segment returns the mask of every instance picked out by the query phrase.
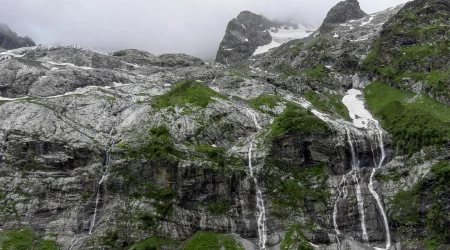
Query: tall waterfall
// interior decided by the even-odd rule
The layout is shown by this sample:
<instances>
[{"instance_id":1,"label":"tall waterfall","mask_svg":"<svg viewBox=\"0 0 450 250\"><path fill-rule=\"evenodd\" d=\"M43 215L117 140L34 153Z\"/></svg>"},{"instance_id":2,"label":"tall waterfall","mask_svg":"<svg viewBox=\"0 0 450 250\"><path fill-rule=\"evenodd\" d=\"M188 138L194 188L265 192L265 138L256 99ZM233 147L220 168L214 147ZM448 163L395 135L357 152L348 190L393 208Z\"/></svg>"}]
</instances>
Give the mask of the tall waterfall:
<instances>
[{"instance_id":1,"label":"tall waterfall","mask_svg":"<svg viewBox=\"0 0 450 250\"><path fill-rule=\"evenodd\" d=\"M363 232L362 238L364 242L368 242L369 240L366 226L365 221L364 200L362 194L359 179L360 160L359 159L352 138L352 133L347 127L346 129L347 137L347 141L350 146L351 152L351 163L352 169L350 173L349 173L356 184L355 192L356 194L358 208L358 212L360 216L362 234ZM338 187L339 195L335 202L333 214L333 220L336 233L339 235L340 233L337 223L337 204L340 199L347 199L347 193L345 184L349 182L348 181L346 175L343 175L342 180ZM344 184L342 191L339 188ZM357 142L354 143L357 145Z\"/></svg>"},{"instance_id":2,"label":"tall waterfall","mask_svg":"<svg viewBox=\"0 0 450 250\"><path fill-rule=\"evenodd\" d=\"M253 167L252 161L253 147L253 142L255 135L253 135L250 140L248 150L248 156L250 177L254 180L256 192L256 199L258 211L257 214L258 236L259 236L259 247L261 250L265 250L266 248L267 237L266 220L265 208L263 196L261 189L260 189L258 180L255 176L255 171ZM262 129L257 120L255 114L251 110L247 109L247 111L253 119L255 126L259 131Z\"/></svg>"},{"instance_id":3,"label":"tall waterfall","mask_svg":"<svg viewBox=\"0 0 450 250\"><path fill-rule=\"evenodd\" d=\"M381 199L373 187L373 179L378 168L382 167L383 164L386 157L383 138L383 132L379 123L365 107L362 91L355 89L350 89L342 101L348 109L354 125L356 127L366 130L370 141L374 163L374 168L370 176L370 180L368 185L368 189L375 199L380 212L382 216L386 234L386 249L389 249L391 245L391 239L388 221ZM376 148L379 148L380 153L375 150L372 144L372 137L376 144ZM354 151L353 146L351 151Z\"/></svg>"},{"instance_id":4,"label":"tall waterfall","mask_svg":"<svg viewBox=\"0 0 450 250\"><path fill-rule=\"evenodd\" d=\"M382 214L384 226L385 227L386 239L386 248L384 249L389 249L391 245L391 239L389 225L386 213L385 212L383 205L379 196L374 189L373 184L373 179L377 169L378 168L382 167L382 165L384 161L386 156L385 153L383 137L381 129L377 121L375 128L376 130L375 134L375 138L379 145L380 151L380 155L378 163L375 160L375 154L373 150L372 148L372 150L375 163L375 167L372 171L370 178L369 184L368 186L369 190L374 197L376 201L381 214Z\"/></svg>"},{"instance_id":5,"label":"tall waterfall","mask_svg":"<svg viewBox=\"0 0 450 250\"><path fill-rule=\"evenodd\" d=\"M101 189L102 185L106 179L108 172L110 161L110 157L111 157L110 153L111 147L114 143L114 139L112 138L112 134L114 130L114 126L110 131L109 136L111 139L106 152L102 176L98 184L97 188L97 192L95 204L94 214L90 224L89 233L87 234L91 235L95 226L97 214L98 214L98 209L99 203L101 196Z\"/></svg>"}]
</instances>

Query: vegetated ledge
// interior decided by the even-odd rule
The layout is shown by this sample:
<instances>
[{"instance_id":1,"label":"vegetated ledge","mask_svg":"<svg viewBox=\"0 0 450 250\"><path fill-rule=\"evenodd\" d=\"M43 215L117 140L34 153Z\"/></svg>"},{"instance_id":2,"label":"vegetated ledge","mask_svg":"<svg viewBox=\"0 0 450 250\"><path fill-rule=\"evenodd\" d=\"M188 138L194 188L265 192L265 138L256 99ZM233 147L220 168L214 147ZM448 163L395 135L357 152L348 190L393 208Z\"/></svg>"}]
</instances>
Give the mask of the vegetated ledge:
<instances>
[{"instance_id":1,"label":"vegetated ledge","mask_svg":"<svg viewBox=\"0 0 450 250\"><path fill-rule=\"evenodd\" d=\"M417 94L394 88L383 82L373 82L365 88L365 95L369 109L379 118L382 124L383 128L393 135L395 151L399 154L406 154L411 155L425 147L437 145L444 145L450 141L450 107L435 100L424 94Z\"/></svg>"},{"instance_id":2,"label":"vegetated ledge","mask_svg":"<svg viewBox=\"0 0 450 250\"><path fill-rule=\"evenodd\" d=\"M159 109L178 106L179 107L184 107L188 104L194 107L206 108L211 102L215 102L213 98L217 98L225 100L229 100L227 98L211 89L203 83L191 80L178 83L171 91L165 94L158 96L154 97L154 108Z\"/></svg>"}]
</instances>

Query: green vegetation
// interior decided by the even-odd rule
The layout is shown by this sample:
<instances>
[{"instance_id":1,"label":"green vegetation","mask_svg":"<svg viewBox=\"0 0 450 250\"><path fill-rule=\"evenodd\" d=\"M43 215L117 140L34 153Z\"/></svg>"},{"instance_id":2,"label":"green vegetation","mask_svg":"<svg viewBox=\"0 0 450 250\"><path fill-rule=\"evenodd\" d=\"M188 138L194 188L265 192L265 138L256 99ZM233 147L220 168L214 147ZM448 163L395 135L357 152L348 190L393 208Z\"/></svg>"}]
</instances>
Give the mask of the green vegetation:
<instances>
[{"instance_id":1,"label":"green vegetation","mask_svg":"<svg viewBox=\"0 0 450 250\"><path fill-rule=\"evenodd\" d=\"M248 100L249 105L254 109L264 113L268 113L272 115L276 115L275 114L264 109L263 107L266 107L272 109L280 105L282 105L286 103L284 99L279 96L275 95L261 95L261 96Z\"/></svg>"},{"instance_id":2,"label":"green vegetation","mask_svg":"<svg viewBox=\"0 0 450 250\"><path fill-rule=\"evenodd\" d=\"M295 211L301 211L305 212L309 209L308 204L315 204L318 206L322 205L326 206L330 194L327 190L326 183L328 173L326 164L320 163L310 166L300 166L275 158L270 158L268 161L268 171L267 176L271 176L271 180L268 185L268 189L272 191L273 207L275 216L282 218L287 215ZM290 179L282 180L282 176L290 175Z\"/></svg>"},{"instance_id":3,"label":"green vegetation","mask_svg":"<svg viewBox=\"0 0 450 250\"><path fill-rule=\"evenodd\" d=\"M397 15L395 21L384 27L383 35L374 42L372 51L366 58L364 64L368 70L378 74L385 81L395 85L397 87L410 90L412 82L421 82L425 83L425 91L431 93L436 99L450 101L450 72L447 66L448 57L450 56L450 37L448 31L449 27L447 18L438 11L424 15L417 10L423 8L416 5L424 4L418 2L407 7ZM441 7L435 3L430 3L429 9Z\"/></svg>"},{"instance_id":4,"label":"green vegetation","mask_svg":"<svg viewBox=\"0 0 450 250\"><path fill-rule=\"evenodd\" d=\"M303 46L306 44L303 42L301 42L291 47L291 51L292 50L294 54L298 54L303 50Z\"/></svg>"},{"instance_id":5,"label":"green vegetation","mask_svg":"<svg viewBox=\"0 0 450 250\"><path fill-rule=\"evenodd\" d=\"M178 83L170 92L163 95L155 97L155 101L154 107L158 109L177 106L179 107L183 107L189 104L196 107L206 108L208 104L214 101L212 98L218 98L226 100L226 98L218 93L209 88L205 84L194 81L186 81Z\"/></svg>"},{"instance_id":6,"label":"green vegetation","mask_svg":"<svg viewBox=\"0 0 450 250\"><path fill-rule=\"evenodd\" d=\"M156 201L155 203L156 211L161 215L164 217L172 212L173 203L174 203L177 196L175 192L170 188L159 188L154 185L150 183L145 183L144 186L145 186L145 190L143 190L142 196L144 196L149 199Z\"/></svg>"},{"instance_id":7,"label":"green vegetation","mask_svg":"<svg viewBox=\"0 0 450 250\"><path fill-rule=\"evenodd\" d=\"M180 244L179 243L171 239L154 236L146 240L132 245L129 249L130 250L157 250L164 249L168 247L176 247Z\"/></svg>"},{"instance_id":8,"label":"green vegetation","mask_svg":"<svg viewBox=\"0 0 450 250\"><path fill-rule=\"evenodd\" d=\"M292 103L288 103L285 111L281 115L277 117L272 125L272 129L271 136L276 137L289 133L297 133L305 135L314 134L319 134L328 133L330 130L329 126L324 122L318 118L312 113L296 104Z\"/></svg>"},{"instance_id":9,"label":"green vegetation","mask_svg":"<svg viewBox=\"0 0 450 250\"><path fill-rule=\"evenodd\" d=\"M184 248L184 250L244 250L243 246L232 237L233 236L219 234L211 232L198 232L191 238Z\"/></svg>"},{"instance_id":10,"label":"green vegetation","mask_svg":"<svg viewBox=\"0 0 450 250\"><path fill-rule=\"evenodd\" d=\"M200 144L195 147L196 153L196 157L207 160L215 164L214 169L219 171L224 174L234 169L242 164L240 160L236 157L232 155L233 156L227 156L225 149L211 146L204 144Z\"/></svg>"},{"instance_id":11,"label":"green vegetation","mask_svg":"<svg viewBox=\"0 0 450 250\"><path fill-rule=\"evenodd\" d=\"M421 181L408 191L402 191L398 193L391 202L392 219L398 226L397 230L399 234L406 238L418 237L416 232L425 232L425 234L420 234L419 240L421 236L426 249L433 249L450 240L450 219L449 215L450 211L444 202L445 197L450 193L450 188L448 185L450 178L450 161L441 161L432 167L431 171L432 175Z\"/></svg>"},{"instance_id":12,"label":"green vegetation","mask_svg":"<svg viewBox=\"0 0 450 250\"><path fill-rule=\"evenodd\" d=\"M208 211L215 215L223 215L228 213L231 208L229 202L225 201L222 201L218 202L214 202L208 203Z\"/></svg>"},{"instance_id":13,"label":"green vegetation","mask_svg":"<svg viewBox=\"0 0 450 250\"><path fill-rule=\"evenodd\" d=\"M347 108L342 102L343 96L338 95L334 95L328 94L322 95L316 92L311 90L305 94L305 98L311 103L318 109L324 112L332 114L337 114L345 118L346 119L350 120L350 117L349 112Z\"/></svg>"},{"instance_id":14,"label":"green vegetation","mask_svg":"<svg viewBox=\"0 0 450 250\"><path fill-rule=\"evenodd\" d=\"M305 70L306 74L307 77L317 79L324 78L328 76L328 74L329 70L322 64L319 64L317 65L311 69Z\"/></svg>"},{"instance_id":15,"label":"green vegetation","mask_svg":"<svg viewBox=\"0 0 450 250\"><path fill-rule=\"evenodd\" d=\"M126 145L119 145L127 150L126 155L128 158L132 158L134 159L138 158L153 159L161 159L161 158L169 160L173 159L175 157L180 156L181 153L175 148L171 139L171 135L169 130L166 126L161 126L152 128L147 135L144 135L144 139L142 141L137 147L133 148Z\"/></svg>"},{"instance_id":16,"label":"green vegetation","mask_svg":"<svg viewBox=\"0 0 450 250\"><path fill-rule=\"evenodd\" d=\"M290 63L285 62L276 66L276 70L282 73L283 73L283 78L286 78L284 79L291 77L299 76L301 75L301 71L296 69L289 64Z\"/></svg>"},{"instance_id":17,"label":"green vegetation","mask_svg":"<svg viewBox=\"0 0 450 250\"><path fill-rule=\"evenodd\" d=\"M60 249L62 248L53 241L49 240L44 240L42 235L39 235L29 229L9 230L0 233L0 249L9 250L26 250L30 249L41 250L53 250Z\"/></svg>"},{"instance_id":18,"label":"green vegetation","mask_svg":"<svg viewBox=\"0 0 450 250\"><path fill-rule=\"evenodd\" d=\"M210 146L211 145L201 144L197 146L196 151L203 154L207 156L208 159L215 163L220 167L224 167L226 163L226 152L224 149Z\"/></svg>"},{"instance_id":19,"label":"green vegetation","mask_svg":"<svg viewBox=\"0 0 450 250\"><path fill-rule=\"evenodd\" d=\"M397 89L393 88L384 83L378 82L374 82L365 89L365 95L369 107L381 120L383 127L394 136L394 144L397 152L401 154L412 154L427 146L440 145L444 144L450 140L450 108L442 103L438 102L423 94L416 97L414 93L410 93Z\"/></svg>"},{"instance_id":20,"label":"green vegetation","mask_svg":"<svg viewBox=\"0 0 450 250\"><path fill-rule=\"evenodd\" d=\"M295 225L291 227L289 231L286 235L281 245L280 250L314 250L315 248L310 245L303 235L301 231L301 227L299 225Z\"/></svg>"}]
</instances>

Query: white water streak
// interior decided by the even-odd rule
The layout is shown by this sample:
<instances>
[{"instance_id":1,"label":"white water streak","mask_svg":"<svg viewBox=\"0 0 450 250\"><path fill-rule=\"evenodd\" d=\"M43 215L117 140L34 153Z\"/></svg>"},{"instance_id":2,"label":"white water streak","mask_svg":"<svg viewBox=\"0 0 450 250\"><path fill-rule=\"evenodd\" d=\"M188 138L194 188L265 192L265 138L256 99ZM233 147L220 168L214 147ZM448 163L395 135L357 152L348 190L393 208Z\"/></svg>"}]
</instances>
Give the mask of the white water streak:
<instances>
[{"instance_id":1,"label":"white water streak","mask_svg":"<svg viewBox=\"0 0 450 250\"><path fill-rule=\"evenodd\" d=\"M252 162L253 144L253 137L249 143L248 154L250 177L254 180L255 184L256 193L257 209L258 207L257 218L258 231L259 241L259 246L261 250L265 250L266 248L267 237L266 220L265 208L263 196L261 189L260 189L258 181L254 174L255 173ZM256 114L247 108L247 112L249 113L253 120L254 124L259 132L262 128L259 124L256 118ZM255 135L251 136L254 137Z\"/></svg>"},{"instance_id":2,"label":"white water streak","mask_svg":"<svg viewBox=\"0 0 450 250\"><path fill-rule=\"evenodd\" d=\"M375 136L375 137L379 144L381 154L380 159L378 163L372 171L370 178L370 181L368 186L369 190L374 197L376 201L383 218L383 222L385 227L386 239L386 248L384 249L389 249L391 245L391 239L389 225L385 211L383 205L379 196L376 192L373 186L373 178L375 175L377 168L381 168L386 156L384 146L383 137L381 129L377 123L377 130Z\"/></svg>"},{"instance_id":3,"label":"white water streak","mask_svg":"<svg viewBox=\"0 0 450 250\"><path fill-rule=\"evenodd\" d=\"M110 161L110 153L111 147L114 142L114 139L112 139L112 134L114 130L114 127L112 127L110 132L109 135L111 138L111 142L110 140L109 146L106 152L104 169L103 172L102 176L98 184L97 188L97 192L95 206L94 213L93 217L91 221L89 232L88 234L91 235L94 229L96 221L96 219L98 211L98 206L100 199L101 193L101 189L102 185L106 178L108 174L108 170Z\"/></svg>"},{"instance_id":4,"label":"white water streak","mask_svg":"<svg viewBox=\"0 0 450 250\"><path fill-rule=\"evenodd\" d=\"M361 225L363 235L362 237L364 242L368 242L369 238L368 237L365 221L364 202L359 181L357 174L359 170L359 166L360 162L357 156L353 143L352 139L352 135L349 129L346 128L348 140L351 150L352 162L351 160L352 170L351 175L356 184L356 195L358 207L358 211L360 215Z\"/></svg>"}]
</instances>

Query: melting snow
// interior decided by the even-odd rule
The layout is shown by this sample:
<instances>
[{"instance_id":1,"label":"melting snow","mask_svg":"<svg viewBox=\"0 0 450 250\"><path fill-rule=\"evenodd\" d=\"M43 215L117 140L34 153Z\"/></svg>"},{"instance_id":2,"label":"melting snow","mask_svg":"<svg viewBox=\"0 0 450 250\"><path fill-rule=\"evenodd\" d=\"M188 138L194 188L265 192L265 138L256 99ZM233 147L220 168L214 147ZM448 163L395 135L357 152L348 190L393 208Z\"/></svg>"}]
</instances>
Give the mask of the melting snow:
<instances>
[{"instance_id":1,"label":"melting snow","mask_svg":"<svg viewBox=\"0 0 450 250\"><path fill-rule=\"evenodd\" d=\"M372 15L367 22L361 22L363 23L359 26L364 26L370 23L371 23L371 22L374 18Z\"/></svg>"},{"instance_id":2,"label":"melting snow","mask_svg":"<svg viewBox=\"0 0 450 250\"><path fill-rule=\"evenodd\" d=\"M271 43L267 45L259 46L256 50L253 55L256 55L264 53L268 51L273 48L279 47L281 44L282 43L278 43L272 40L272 42Z\"/></svg>"},{"instance_id":3,"label":"melting snow","mask_svg":"<svg viewBox=\"0 0 450 250\"><path fill-rule=\"evenodd\" d=\"M87 67L77 66L71 63L59 63L48 61L50 62L45 62L52 65L63 66L67 66L83 69L87 70L91 70L94 68L90 67Z\"/></svg>"},{"instance_id":4,"label":"melting snow","mask_svg":"<svg viewBox=\"0 0 450 250\"><path fill-rule=\"evenodd\" d=\"M363 99L358 97L364 95L360 90L354 89L350 89L344 97L342 101L348 109L354 125L359 128L367 128L370 122L375 120L372 115L365 107L365 103Z\"/></svg>"},{"instance_id":5,"label":"melting snow","mask_svg":"<svg viewBox=\"0 0 450 250\"><path fill-rule=\"evenodd\" d=\"M253 55L264 53L268 51L273 48L278 47L283 44L290 41L297 39L300 39L308 36L309 34L310 28L307 27L301 24L298 24L298 29L291 28L284 26L280 28L277 32L273 32L272 30L268 31L272 37L272 41L270 44L261 46L257 48L257 49Z\"/></svg>"}]
</instances>

